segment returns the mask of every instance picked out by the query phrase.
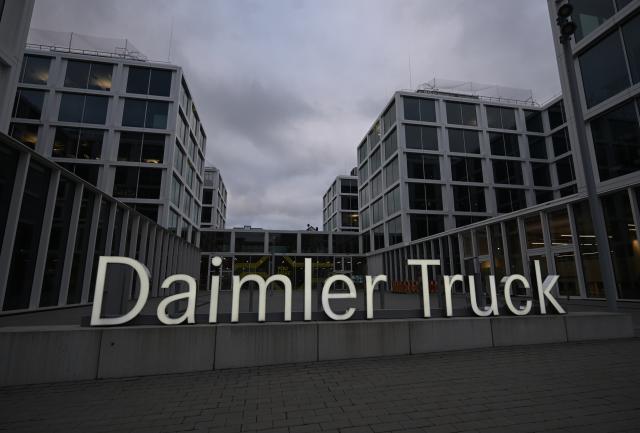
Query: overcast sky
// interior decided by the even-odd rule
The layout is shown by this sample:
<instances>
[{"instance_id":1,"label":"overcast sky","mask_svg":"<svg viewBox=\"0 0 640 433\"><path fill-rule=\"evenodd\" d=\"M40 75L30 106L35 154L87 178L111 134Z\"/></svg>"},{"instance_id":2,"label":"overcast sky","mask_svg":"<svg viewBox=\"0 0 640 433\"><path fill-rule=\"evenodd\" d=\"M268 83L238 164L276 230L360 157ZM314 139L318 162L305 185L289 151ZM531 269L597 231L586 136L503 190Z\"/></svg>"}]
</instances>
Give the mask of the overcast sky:
<instances>
[{"instance_id":1,"label":"overcast sky","mask_svg":"<svg viewBox=\"0 0 640 433\"><path fill-rule=\"evenodd\" d=\"M419 0L415 1L333 0L314 1L278 0L243 1L143 0L36 0L32 27L128 39L150 59L167 60L172 23L171 62L183 66L208 137L207 162L220 168L229 192L227 227L246 225L282 229L305 229L307 223L322 227L322 196L336 175L348 173L356 163L356 147L395 90L410 88L409 57L413 87L436 77L532 89L540 103L560 92L546 0Z\"/></svg>"}]
</instances>

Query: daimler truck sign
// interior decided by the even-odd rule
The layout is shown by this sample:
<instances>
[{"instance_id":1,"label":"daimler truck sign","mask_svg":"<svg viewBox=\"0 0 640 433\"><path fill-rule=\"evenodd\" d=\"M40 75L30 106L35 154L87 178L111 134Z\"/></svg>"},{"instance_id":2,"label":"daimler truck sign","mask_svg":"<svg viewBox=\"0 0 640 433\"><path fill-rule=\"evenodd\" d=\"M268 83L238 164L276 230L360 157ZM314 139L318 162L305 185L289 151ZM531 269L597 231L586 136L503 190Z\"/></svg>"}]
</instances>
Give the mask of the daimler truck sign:
<instances>
[{"instance_id":1,"label":"daimler truck sign","mask_svg":"<svg viewBox=\"0 0 640 433\"><path fill-rule=\"evenodd\" d=\"M131 258L104 256L99 258L91 320L91 326L108 326L125 324L135 318L144 308L149 296L150 276L148 269L141 263ZM101 317L107 267L111 264L125 265L131 267L136 274L140 284L139 297L131 310L119 317ZM195 323L197 288L196 280L189 275L177 274L167 277L161 284L161 289L167 289L177 282L186 283L187 291L167 296L157 305L157 316L160 322L167 325L190 324ZM265 322L266 310L267 289L274 283L280 283L284 289L284 321L291 321L292 305L292 283L286 275L278 274L265 278L251 274L243 277L233 276L232 288L231 323L239 322L240 291L247 282L255 282L258 286L258 321ZM331 306L331 301L337 299L356 299L357 293L353 280L346 275L338 274L326 279L322 287L321 301L324 312L331 320L342 321L350 319L356 310L352 306L341 312L334 311ZM542 278L539 261L534 261L535 285L540 306L540 314L546 314L547 302L560 314L566 313L550 292L560 278L556 274ZM511 297L513 285L519 285L527 289L533 287L524 275L514 274L504 278L500 281L506 306L511 313L518 316L529 314L532 308L532 300L527 300L523 306L515 306ZM471 308L475 315L483 317L499 315L498 304L498 284L494 275L489 277L489 291L490 302L487 308L480 308L477 301L475 282L472 276L468 276L468 285ZM441 265L439 260L415 259L406 261L409 266L416 266L420 268L422 285L421 289L422 293L425 319L431 317L429 285L429 270ZM304 321L312 320L312 260L306 257L304 269ZM378 284L387 282L387 275L370 276L365 276L366 319L374 319L373 292ZM464 283L465 277L461 275L443 275L446 316L453 316L452 299L452 291L455 285ZM211 278L211 286L208 323L217 323L220 277L214 274ZM169 317L168 308L171 304L186 301L187 306L185 310L179 317ZM344 283L348 290L344 292L332 292L333 286L339 282ZM222 263L221 257L214 257L211 264L215 267L220 267Z\"/></svg>"}]
</instances>

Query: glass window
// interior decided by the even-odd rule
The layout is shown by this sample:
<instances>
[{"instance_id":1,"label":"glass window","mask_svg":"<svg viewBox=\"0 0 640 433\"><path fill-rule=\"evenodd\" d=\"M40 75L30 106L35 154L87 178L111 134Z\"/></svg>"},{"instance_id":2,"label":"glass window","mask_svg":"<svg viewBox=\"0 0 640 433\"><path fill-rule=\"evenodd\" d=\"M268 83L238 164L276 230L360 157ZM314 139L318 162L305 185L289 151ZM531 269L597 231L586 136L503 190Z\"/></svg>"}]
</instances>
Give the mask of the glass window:
<instances>
[{"instance_id":1,"label":"glass window","mask_svg":"<svg viewBox=\"0 0 640 433\"><path fill-rule=\"evenodd\" d=\"M105 124L106 120L109 97L88 95L70 94L66 93L62 95L61 100L58 118L59 121L80 123Z\"/></svg>"},{"instance_id":2,"label":"glass window","mask_svg":"<svg viewBox=\"0 0 640 433\"><path fill-rule=\"evenodd\" d=\"M498 211L500 213L507 213L522 209L526 207L526 198L524 190L520 189L495 188L495 194Z\"/></svg>"},{"instance_id":3,"label":"glass window","mask_svg":"<svg viewBox=\"0 0 640 433\"><path fill-rule=\"evenodd\" d=\"M551 212L548 215L550 236L551 236L551 246L568 246L572 244L572 232L570 226L569 217L567 209L564 208L559 210Z\"/></svg>"},{"instance_id":4,"label":"glass window","mask_svg":"<svg viewBox=\"0 0 640 433\"><path fill-rule=\"evenodd\" d=\"M23 59L22 68L19 82L27 84L46 85L48 81L51 58L31 55L24 55Z\"/></svg>"},{"instance_id":5,"label":"glass window","mask_svg":"<svg viewBox=\"0 0 640 433\"><path fill-rule=\"evenodd\" d=\"M23 144L33 149L37 146L38 138L39 126L33 124L11 123L9 130L9 135Z\"/></svg>"},{"instance_id":6,"label":"glass window","mask_svg":"<svg viewBox=\"0 0 640 433\"><path fill-rule=\"evenodd\" d=\"M602 197L602 205L605 216L605 222L609 239L609 247L611 254L618 291L618 296L622 299L640 299L640 249L638 242L635 223L633 217L627 191L624 190L613 194Z\"/></svg>"},{"instance_id":7,"label":"glass window","mask_svg":"<svg viewBox=\"0 0 640 433\"><path fill-rule=\"evenodd\" d=\"M596 44L583 54L579 56L579 60L587 107L591 107L615 95L630 86L630 82L620 37L617 32L614 32Z\"/></svg>"},{"instance_id":8,"label":"glass window","mask_svg":"<svg viewBox=\"0 0 640 433\"><path fill-rule=\"evenodd\" d=\"M385 247L384 236L384 227L385 226L381 225L372 230L374 243L374 249L376 250L381 249Z\"/></svg>"},{"instance_id":9,"label":"glass window","mask_svg":"<svg viewBox=\"0 0 640 433\"><path fill-rule=\"evenodd\" d=\"M112 82L113 64L94 63L72 60L68 60L64 85L66 87L108 91L111 90Z\"/></svg>"},{"instance_id":10,"label":"glass window","mask_svg":"<svg viewBox=\"0 0 640 433\"><path fill-rule=\"evenodd\" d=\"M482 165L481 159L475 158L451 157L450 160L453 181L472 182L483 182Z\"/></svg>"},{"instance_id":11,"label":"glass window","mask_svg":"<svg viewBox=\"0 0 640 433\"><path fill-rule=\"evenodd\" d=\"M145 128L166 129L167 125L168 107L168 103L164 102L148 101L147 104L147 114L145 124Z\"/></svg>"},{"instance_id":12,"label":"glass window","mask_svg":"<svg viewBox=\"0 0 640 433\"><path fill-rule=\"evenodd\" d=\"M529 149L529 154L531 158L546 159L547 157L547 152L545 138L537 136L527 136L528 143Z\"/></svg>"},{"instance_id":13,"label":"glass window","mask_svg":"<svg viewBox=\"0 0 640 433\"><path fill-rule=\"evenodd\" d=\"M613 2L610 0L572 0L571 4L574 6L572 17L577 26L575 34L576 41L579 41L592 32L614 14Z\"/></svg>"},{"instance_id":14,"label":"glass window","mask_svg":"<svg viewBox=\"0 0 640 433\"><path fill-rule=\"evenodd\" d=\"M105 124L106 120L108 104L108 97L87 95L85 98L85 102L82 123L99 124Z\"/></svg>"},{"instance_id":15,"label":"glass window","mask_svg":"<svg viewBox=\"0 0 640 433\"><path fill-rule=\"evenodd\" d=\"M408 183L409 193L409 205L410 209L423 210L442 210L442 188L440 184L428 184L412 183Z\"/></svg>"},{"instance_id":16,"label":"glass window","mask_svg":"<svg viewBox=\"0 0 640 433\"><path fill-rule=\"evenodd\" d=\"M383 191L382 184L382 173L380 172L372 179L370 184L371 186L371 198L375 198L377 196Z\"/></svg>"},{"instance_id":17,"label":"glass window","mask_svg":"<svg viewBox=\"0 0 640 433\"><path fill-rule=\"evenodd\" d=\"M359 181L360 185L365 183L369 176L368 167L368 162L366 162L359 168L358 173Z\"/></svg>"},{"instance_id":18,"label":"glass window","mask_svg":"<svg viewBox=\"0 0 640 433\"><path fill-rule=\"evenodd\" d=\"M358 148L358 163L360 164L367 159L366 158L368 152L366 140L362 142Z\"/></svg>"},{"instance_id":19,"label":"glass window","mask_svg":"<svg viewBox=\"0 0 640 433\"><path fill-rule=\"evenodd\" d=\"M493 160L492 163L495 183L504 184L512 184L521 185L523 184L522 165L520 162L515 161L497 160Z\"/></svg>"},{"instance_id":20,"label":"glass window","mask_svg":"<svg viewBox=\"0 0 640 433\"><path fill-rule=\"evenodd\" d=\"M636 171L640 166L640 127L635 107L633 102L629 102L619 107L606 113L591 121L590 126L593 139L600 180L606 180Z\"/></svg>"},{"instance_id":21,"label":"glass window","mask_svg":"<svg viewBox=\"0 0 640 433\"><path fill-rule=\"evenodd\" d=\"M357 188L357 180L353 179L347 179L343 178L342 180L341 178L341 193L348 194L356 194L358 193Z\"/></svg>"},{"instance_id":22,"label":"glass window","mask_svg":"<svg viewBox=\"0 0 640 433\"><path fill-rule=\"evenodd\" d=\"M104 130L98 130L78 128L57 127L52 152L52 157L65 158L92 159L100 159L104 135Z\"/></svg>"},{"instance_id":23,"label":"glass window","mask_svg":"<svg viewBox=\"0 0 640 433\"><path fill-rule=\"evenodd\" d=\"M46 168L32 161L29 165L15 237L14 248L10 265L4 302L4 310L20 309L27 308L29 304L39 246L42 223L47 197L50 173Z\"/></svg>"},{"instance_id":24,"label":"glass window","mask_svg":"<svg viewBox=\"0 0 640 433\"><path fill-rule=\"evenodd\" d=\"M398 158L396 157L388 164L384 168L385 183L385 187L389 187L399 179L399 169Z\"/></svg>"},{"instance_id":25,"label":"glass window","mask_svg":"<svg viewBox=\"0 0 640 433\"><path fill-rule=\"evenodd\" d=\"M162 175L162 170L153 168L123 167L116 167L114 186L114 196L126 198L144 198L155 199L159 198Z\"/></svg>"},{"instance_id":26,"label":"glass window","mask_svg":"<svg viewBox=\"0 0 640 433\"><path fill-rule=\"evenodd\" d=\"M515 110L511 108L488 106L486 106L486 110L488 122L488 126L491 128L502 129L517 130L515 114Z\"/></svg>"},{"instance_id":27,"label":"glass window","mask_svg":"<svg viewBox=\"0 0 640 433\"><path fill-rule=\"evenodd\" d=\"M400 190L398 186L390 192L385 195L385 199L386 205L387 215L392 215L400 210Z\"/></svg>"},{"instance_id":28,"label":"glass window","mask_svg":"<svg viewBox=\"0 0 640 433\"><path fill-rule=\"evenodd\" d=\"M202 251L211 252L230 252L231 236L231 232L203 231L201 233L200 245Z\"/></svg>"},{"instance_id":29,"label":"glass window","mask_svg":"<svg viewBox=\"0 0 640 433\"><path fill-rule=\"evenodd\" d=\"M375 224L382 220L384 216L383 207L383 199L381 198L375 202L371 205L371 212L372 224Z\"/></svg>"},{"instance_id":30,"label":"glass window","mask_svg":"<svg viewBox=\"0 0 640 433\"><path fill-rule=\"evenodd\" d=\"M575 254L572 252L565 252L561 253L557 253L554 255L556 270L556 274L560 277L558 281L558 292L560 296L579 296L580 292L575 262Z\"/></svg>"},{"instance_id":31,"label":"glass window","mask_svg":"<svg viewBox=\"0 0 640 433\"><path fill-rule=\"evenodd\" d=\"M411 238L412 241L440 233L444 230L444 216L439 215L410 214Z\"/></svg>"},{"instance_id":32,"label":"glass window","mask_svg":"<svg viewBox=\"0 0 640 433\"><path fill-rule=\"evenodd\" d=\"M526 123L526 128L528 132L536 132L543 133L543 127L542 116L540 111L524 110L525 119Z\"/></svg>"},{"instance_id":33,"label":"glass window","mask_svg":"<svg viewBox=\"0 0 640 433\"><path fill-rule=\"evenodd\" d=\"M369 145L369 149L373 149L379 141L380 139L380 124L378 120L368 134L367 139Z\"/></svg>"},{"instance_id":34,"label":"glass window","mask_svg":"<svg viewBox=\"0 0 640 433\"><path fill-rule=\"evenodd\" d=\"M523 274L523 265L520 240L517 220L513 219L506 222L505 224L506 238L508 251L507 255L509 259L510 274Z\"/></svg>"},{"instance_id":35,"label":"glass window","mask_svg":"<svg viewBox=\"0 0 640 433\"><path fill-rule=\"evenodd\" d=\"M558 184L561 185L565 183L571 182L575 180L575 175L573 161L572 156L568 156L556 162L556 168L558 179Z\"/></svg>"},{"instance_id":36,"label":"glass window","mask_svg":"<svg viewBox=\"0 0 640 433\"><path fill-rule=\"evenodd\" d=\"M449 151L454 152L476 154L480 154L480 147L479 132L471 130L453 129L448 129L449 143Z\"/></svg>"},{"instance_id":37,"label":"glass window","mask_svg":"<svg viewBox=\"0 0 640 433\"><path fill-rule=\"evenodd\" d=\"M163 96L170 97L172 75L172 71L166 70L152 69L151 72L149 87L149 95Z\"/></svg>"},{"instance_id":38,"label":"glass window","mask_svg":"<svg viewBox=\"0 0 640 433\"><path fill-rule=\"evenodd\" d=\"M164 102L137 100L133 99L126 99L125 101L122 122L123 126L142 127L158 129L166 129L167 125L168 107L168 103Z\"/></svg>"},{"instance_id":39,"label":"glass window","mask_svg":"<svg viewBox=\"0 0 640 433\"><path fill-rule=\"evenodd\" d=\"M274 253L297 253L297 234L293 233L268 233L269 241L269 252Z\"/></svg>"},{"instance_id":40,"label":"glass window","mask_svg":"<svg viewBox=\"0 0 640 433\"><path fill-rule=\"evenodd\" d=\"M28 119L40 120L46 91L37 90L17 89L13 111L13 117Z\"/></svg>"},{"instance_id":41,"label":"glass window","mask_svg":"<svg viewBox=\"0 0 640 433\"><path fill-rule=\"evenodd\" d=\"M548 109L548 114L550 126L550 129L553 130L557 128L566 122L566 119L564 105L562 99Z\"/></svg>"},{"instance_id":42,"label":"glass window","mask_svg":"<svg viewBox=\"0 0 640 433\"><path fill-rule=\"evenodd\" d=\"M162 163L164 155L165 136L161 134L145 134L141 133L121 132L118 150L118 160L123 161L127 161L153 163Z\"/></svg>"},{"instance_id":43,"label":"glass window","mask_svg":"<svg viewBox=\"0 0 640 433\"><path fill-rule=\"evenodd\" d=\"M406 153L407 165L407 177L415 179L423 179L440 180L440 174L439 157L436 155L426 155L424 154Z\"/></svg>"},{"instance_id":44,"label":"glass window","mask_svg":"<svg viewBox=\"0 0 640 433\"><path fill-rule=\"evenodd\" d=\"M389 131L396 121L396 115L395 102L391 104L391 105L383 115L383 130L385 134Z\"/></svg>"},{"instance_id":45,"label":"glass window","mask_svg":"<svg viewBox=\"0 0 640 433\"><path fill-rule=\"evenodd\" d=\"M527 244L527 248L530 249L540 248L544 247L544 240L542 230L542 225L540 217L537 215L535 216L529 217L524 220L526 238Z\"/></svg>"},{"instance_id":46,"label":"glass window","mask_svg":"<svg viewBox=\"0 0 640 433\"><path fill-rule=\"evenodd\" d=\"M388 234L389 246L397 244L402 242L402 230L401 217L399 216L387 222L387 230Z\"/></svg>"},{"instance_id":47,"label":"glass window","mask_svg":"<svg viewBox=\"0 0 640 433\"><path fill-rule=\"evenodd\" d=\"M551 190L536 190L534 191L535 193L536 203L539 204L545 203L553 200L554 198L554 192Z\"/></svg>"},{"instance_id":48,"label":"glass window","mask_svg":"<svg viewBox=\"0 0 640 433\"><path fill-rule=\"evenodd\" d=\"M454 124L472 126L477 126L476 105L472 104L450 102L446 102L447 120L449 124Z\"/></svg>"},{"instance_id":49,"label":"glass window","mask_svg":"<svg viewBox=\"0 0 640 433\"><path fill-rule=\"evenodd\" d=\"M350 235L341 235L335 234L332 236L333 246L333 254L357 254L359 251L359 241L358 236Z\"/></svg>"},{"instance_id":50,"label":"glass window","mask_svg":"<svg viewBox=\"0 0 640 433\"><path fill-rule=\"evenodd\" d=\"M518 140L518 136L514 134L494 133L490 133L489 136L490 140L491 154L501 156L508 156L519 157L520 155Z\"/></svg>"},{"instance_id":51,"label":"glass window","mask_svg":"<svg viewBox=\"0 0 640 433\"><path fill-rule=\"evenodd\" d=\"M390 157L396 152L397 148L397 134L395 129L384 141L383 145L384 147L384 159L386 160Z\"/></svg>"},{"instance_id":52,"label":"glass window","mask_svg":"<svg viewBox=\"0 0 640 433\"><path fill-rule=\"evenodd\" d=\"M127 86L127 92L130 93L143 94L147 94L149 85L150 69L148 68L135 67L131 66L129 68Z\"/></svg>"},{"instance_id":53,"label":"glass window","mask_svg":"<svg viewBox=\"0 0 640 433\"><path fill-rule=\"evenodd\" d=\"M374 173L381 165L381 146L379 146L371 155L369 165L370 163L371 173Z\"/></svg>"},{"instance_id":54,"label":"glass window","mask_svg":"<svg viewBox=\"0 0 640 433\"><path fill-rule=\"evenodd\" d=\"M640 15L636 15L631 21L622 26L622 30L631 76L633 83L637 83L640 82Z\"/></svg>"},{"instance_id":55,"label":"glass window","mask_svg":"<svg viewBox=\"0 0 640 433\"><path fill-rule=\"evenodd\" d=\"M473 212L485 212L486 210L484 188L480 187L454 186L453 185L454 207L456 211Z\"/></svg>"},{"instance_id":56,"label":"glass window","mask_svg":"<svg viewBox=\"0 0 640 433\"><path fill-rule=\"evenodd\" d=\"M17 151L11 149L7 146L0 146L0 248L2 243L7 222L8 213L15 180L16 169L19 155Z\"/></svg>"},{"instance_id":57,"label":"glass window","mask_svg":"<svg viewBox=\"0 0 640 433\"><path fill-rule=\"evenodd\" d=\"M571 150L570 146L570 142L568 137L567 128L563 128L563 129L557 132L552 135L552 141L554 153L554 156L559 156L570 151Z\"/></svg>"},{"instance_id":58,"label":"glass window","mask_svg":"<svg viewBox=\"0 0 640 433\"><path fill-rule=\"evenodd\" d=\"M437 128L433 127L410 125L405 125L405 129L406 147L410 149L416 149L436 151L438 150L438 145Z\"/></svg>"},{"instance_id":59,"label":"glass window","mask_svg":"<svg viewBox=\"0 0 640 433\"><path fill-rule=\"evenodd\" d=\"M403 98L404 104L404 109L405 119L409 120L431 122L436 122L436 117L435 102L434 100L418 98L405 97Z\"/></svg>"},{"instance_id":60,"label":"glass window","mask_svg":"<svg viewBox=\"0 0 640 433\"><path fill-rule=\"evenodd\" d=\"M552 186L549 165L545 163L531 163L532 172L533 178L533 182L535 186Z\"/></svg>"},{"instance_id":61,"label":"glass window","mask_svg":"<svg viewBox=\"0 0 640 433\"><path fill-rule=\"evenodd\" d=\"M301 233L301 249L302 253L328 253L328 234L313 234Z\"/></svg>"}]
</instances>

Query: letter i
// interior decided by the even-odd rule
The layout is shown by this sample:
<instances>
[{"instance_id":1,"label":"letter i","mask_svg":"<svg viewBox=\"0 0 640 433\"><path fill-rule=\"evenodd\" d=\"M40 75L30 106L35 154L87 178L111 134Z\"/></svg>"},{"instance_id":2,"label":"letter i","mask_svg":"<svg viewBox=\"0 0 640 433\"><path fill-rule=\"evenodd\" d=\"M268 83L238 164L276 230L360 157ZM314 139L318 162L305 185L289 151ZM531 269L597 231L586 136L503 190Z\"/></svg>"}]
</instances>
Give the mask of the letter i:
<instances>
[{"instance_id":1,"label":"letter i","mask_svg":"<svg viewBox=\"0 0 640 433\"><path fill-rule=\"evenodd\" d=\"M219 281L220 277L214 274L211 278L211 293L210 302L209 319L209 323L217 323L218 298L219 290ZM212 258L211 262L214 267L220 267L222 263L222 259L217 256Z\"/></svg>"}]
</instances>

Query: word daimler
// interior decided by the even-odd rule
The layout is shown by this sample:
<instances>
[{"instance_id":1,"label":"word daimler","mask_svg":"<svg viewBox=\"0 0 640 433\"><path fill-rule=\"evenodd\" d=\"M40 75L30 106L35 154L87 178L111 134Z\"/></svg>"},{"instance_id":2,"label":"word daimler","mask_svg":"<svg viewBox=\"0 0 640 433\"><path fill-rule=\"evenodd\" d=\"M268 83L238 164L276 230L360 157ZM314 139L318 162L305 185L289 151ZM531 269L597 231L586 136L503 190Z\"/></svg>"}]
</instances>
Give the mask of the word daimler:
<instances>
[{"instance_id":1,"label":"word daimler","mask_svg":"<svg viewBox=\"0 0 640 433\"><path fill-rule=\"evenodd\" d=\"M147 268L141 263L131 258L123 257L103 256L99 258L91 320L91 326L110 326L123 324L135 318L143 309L149 296L150 274ZM133 308L123 316L103 318L101 314L107 265L117 264L130 266L138 276L140 284L139 296ZM161 289L167 289L173 284L179 282L187 283L188 291L168 296L159 303L157 309L157 318L165 325L175 325L185 323L194 324L197 292L197 285L195 279L189 275L177 274L166 278L161 285ZM232 293L231 323L239 322L240 290L245 283L254 281L258 286L258 321L264 322L266 314L266 290L272 283L279 282L284 288L284 321L291 321L292 299L292 283L287 276L280 274L273 275L266 279L258 275L251 274L243 277L233 276ZM332 320L341 321L350 319L355 312L355 308L351 307L340 313L333 311L329 301L336 299L356 299L357 295L354 283L347 275L338 274L330 277L323 284L321 296L322 307L326 315ZM546 314L547 301L561 314L566 313L550 292L559 279L558 275L549 275L543 281L539 261L534 262L536 283L541 314ZM468 279L469 295L473 312L478 316L484 317L494 315L499 315L496 278L492 274L489 278L489 293L491 301L488 308L480 308L477 303L475 281L471 275ZM502 279L505 303L510 312L518 316L527 315L532 310L532 300L526 300L524 306L515 307L511 298L512 286L519 282L526 290L531 287L529 281L522 275L514 274ZM421 271L422 291L425 318L431 317L429 291L429 267L441 266L439 260L419 260L415 259L406 261L409 266L419 266ZM305 258L304 275L304 321L312 320L312 262L310 258ZM366 318L373 319L373 291L378 284L387 282L387 275L367 276L365 278ZM464 275L444 276L444 292L447 318L452 316L452 290L456 283L464 283ZM220 286L219 276L213 275L211 281L209 323L217 323L218 301ZM183 314L178 317L170 317L166 308L173 303L187 300L187 307ZM332 294L331 289L336 282L343 282L349 291ZM221 257L213 257L212 261L213 267L220 267L222 263Z\"/></svg>"}]
</instances>

